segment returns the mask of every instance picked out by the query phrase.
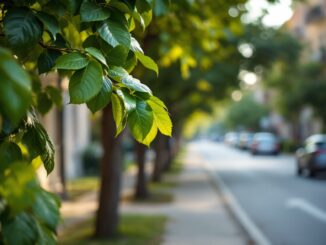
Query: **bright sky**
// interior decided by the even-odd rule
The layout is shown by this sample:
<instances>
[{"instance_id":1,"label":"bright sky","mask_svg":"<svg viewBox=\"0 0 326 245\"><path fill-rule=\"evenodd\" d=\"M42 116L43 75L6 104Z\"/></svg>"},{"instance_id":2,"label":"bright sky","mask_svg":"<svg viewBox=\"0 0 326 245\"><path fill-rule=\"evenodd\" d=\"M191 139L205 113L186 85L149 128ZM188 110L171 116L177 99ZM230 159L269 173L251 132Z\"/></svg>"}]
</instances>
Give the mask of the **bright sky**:
<instances>
[{"instance_id":1,"label":"bright sky","mask_svg":"<svg viewBox=\"0 0 326 245\"><path fill-rule=\"evenodd\" d=\"M249 16L245 19L246 23L248 20L249 22L253 21L258 18L263 14L264 9L268 11L268 13L263 19L263 24L267 26L272 26L277 27L281 25L289 19L290 19L293 13L291 9L291 0L280 0L279 3L275 4L269 4L267 1L263 0L250 0L246 5L246 7L249 11Z\"/></svg>"}]
</instances>

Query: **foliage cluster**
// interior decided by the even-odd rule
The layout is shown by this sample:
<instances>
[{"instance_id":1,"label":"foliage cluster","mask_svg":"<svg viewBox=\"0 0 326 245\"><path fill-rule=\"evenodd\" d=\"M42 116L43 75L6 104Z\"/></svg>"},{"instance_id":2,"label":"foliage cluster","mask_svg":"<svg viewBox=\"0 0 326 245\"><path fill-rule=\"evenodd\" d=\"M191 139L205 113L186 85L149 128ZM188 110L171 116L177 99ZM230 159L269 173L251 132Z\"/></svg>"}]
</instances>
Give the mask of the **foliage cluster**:
<instances>
[{"instance_id":1,"label":"foliage cluster","mask_svg":"<svg viewBox=\"0 0 326 245\"><path fill-rule=\"evenodd\" d=\"M87 0L14 0L0 2L0 162L0 242L6 244L54 244L56 227L59 221L58 201L55 196L41 188L35 177L36 169L43 164L48 174L54 169L54 147L45 129L39 121L39 116L47 113L53 105L62 107L61 86L62 78L68 77L70 104L85 104L94 113L111 104L118 135L127 124L136 140L149 145L158 131L170 136L172 127L166 107L162 101L153 95L150 89L130 74L138 63L158 74L158 67L152 59L145 55L140 45L132 34L135 29L145 30L151 20L154 1L148 0L101 0L97 1ZM45 83L42 78L44 74L57 71L59 75L56 81ZM164 0L156 0L154 11L160 11L165 5Z\"/></svg>"}]
</instances>

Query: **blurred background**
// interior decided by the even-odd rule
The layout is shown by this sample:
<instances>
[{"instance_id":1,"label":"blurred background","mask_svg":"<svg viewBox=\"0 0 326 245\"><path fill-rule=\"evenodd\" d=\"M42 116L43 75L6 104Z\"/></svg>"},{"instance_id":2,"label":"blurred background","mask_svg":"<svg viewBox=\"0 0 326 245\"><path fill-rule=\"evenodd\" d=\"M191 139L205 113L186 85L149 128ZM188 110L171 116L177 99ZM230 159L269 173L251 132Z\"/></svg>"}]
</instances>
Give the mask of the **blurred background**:
<instances>
[{"instance_id":1,"label":"blurred background","mask_svg":"<svg viewBox=\"0 0 326 245\"><path fill-rule=\"evenodd\" d=\"M187 156L194 154L199 158L200 167L208 166L213 179L218 178L218 186L232 196L232 200L250 222L243 221L228 200L226 206L231 205L231 210L249 235L251 244L326 244L326 175L322 173L326 168L326 69L326 0L293 1L289 0L214 0L196 1L184 0L180 1L160 1L148 31L135 31L135 36L142 41L145 53L157 61L160 68L159 77L141 67L137 67L134 73L153 90L154 94L166 103L174 125L172 139L159 135L150 148L142 147L133 141L127 129L122 135L121 154L123 158L123 177L123 183L115 188L117 192L128 190L123 200L145 200L154 196L154 202L173 202L172 194L164 188L178 188L173 184L176 180L165 182L162 176L168 171L174 171L187 163ZM87 212L93 213L95 208L82 206L80 213L73 214L77 209L78 198L85 198L81 203L87 204L90 199L95 202L101 170L100 165L103 149L101 141L101 113L91 115L86 107L70 105L68 96L62 110L54 110L42 120L56 143L56 171L47 178L45 173L40 173L40 178L44 186L60 194L64 199L63 216L66 224L74 224ZM165 235L163 230L162 238L154 243L143 242L138 244L161 244ZM70 232L67 225L62 232L68 228L69 234L82 231L80 227ZM232 244L227 242L210 242L200 244ZM148 184L151 180L164 186ZM69 244L80 244L76 239ZM43 79L57 79L50 76Z\"/></svg>"}]
</instances>

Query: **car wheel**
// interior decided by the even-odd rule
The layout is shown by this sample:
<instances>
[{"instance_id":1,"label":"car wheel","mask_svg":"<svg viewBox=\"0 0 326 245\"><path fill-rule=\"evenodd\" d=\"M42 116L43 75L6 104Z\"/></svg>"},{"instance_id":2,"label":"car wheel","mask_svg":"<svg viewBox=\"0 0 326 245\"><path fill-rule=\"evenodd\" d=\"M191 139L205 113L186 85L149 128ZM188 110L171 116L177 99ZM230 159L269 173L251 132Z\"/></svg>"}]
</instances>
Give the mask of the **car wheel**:
<instances>
[{"instance_id":1,"label":"car wheel","mask_svg":"<svg viewBox=\"0 0 326 245\"><path fill-rule=\"evenodd\" d=\"M316 176L316 173L313 169L309 168L308 171L308 177L310 177L311 178Z\"/></svg>"}]
</instances>

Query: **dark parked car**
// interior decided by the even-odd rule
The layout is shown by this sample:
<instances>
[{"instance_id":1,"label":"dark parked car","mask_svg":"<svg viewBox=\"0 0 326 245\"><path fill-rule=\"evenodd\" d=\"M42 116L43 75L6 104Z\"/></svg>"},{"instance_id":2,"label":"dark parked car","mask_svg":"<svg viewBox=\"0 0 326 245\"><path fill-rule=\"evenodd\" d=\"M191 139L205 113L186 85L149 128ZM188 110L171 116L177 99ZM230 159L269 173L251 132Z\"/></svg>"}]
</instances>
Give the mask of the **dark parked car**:
<instances>
[{"instance_id":1,"label":"dark parked car","mask_svg":"<svg viewBox=\"0 0 326 245\"><path fill-rule=\"evenodd\" d=\"M260 154L269 154L276 155L278 154L280 149L279 146L279 142L277 138L274 134L266 132L262 132L254 134L251 146L250 145L250 150L253 155Z\"/></svg>"},{"instance_id":2,"label":"dark parked car","mask_svg":"<svg viewBox=\"0 0 326 245\"><path fill-rule=\"evenodd\" d=\"M300 175L302 174L304 170L308 170L308 175L311 177L315 176L317 172L322 171L326 171L326 135L318 134L317 135L313 135L306 139L304 146L300 148L296 151L297 167L297 174Z\"/></svg>"}]
</instances>

